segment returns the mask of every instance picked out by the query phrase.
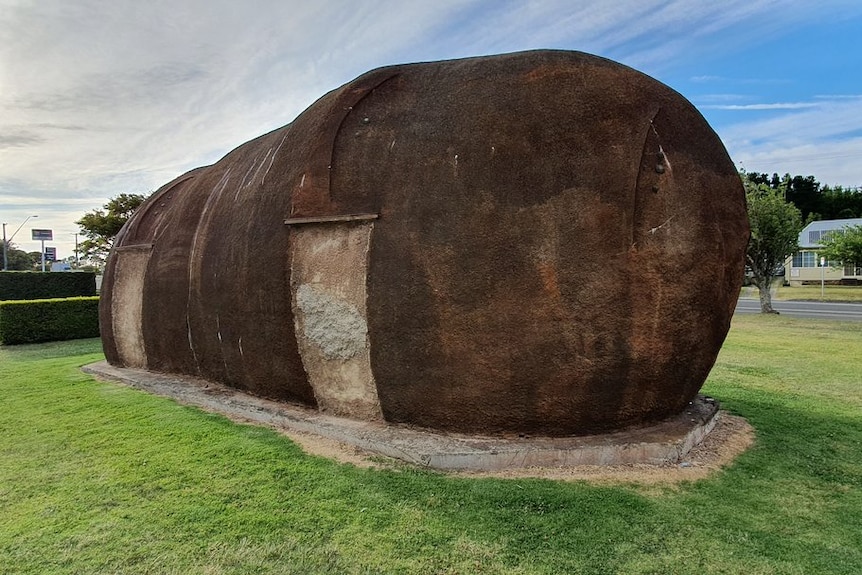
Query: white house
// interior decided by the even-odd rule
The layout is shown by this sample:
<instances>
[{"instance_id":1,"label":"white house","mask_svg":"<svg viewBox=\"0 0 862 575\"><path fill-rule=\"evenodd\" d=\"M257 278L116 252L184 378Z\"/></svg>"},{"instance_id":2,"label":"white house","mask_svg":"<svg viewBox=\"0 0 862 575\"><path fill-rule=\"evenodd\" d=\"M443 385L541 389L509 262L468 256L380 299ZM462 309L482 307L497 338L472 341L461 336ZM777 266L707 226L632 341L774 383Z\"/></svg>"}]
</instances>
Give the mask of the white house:
<instances>
[{"instance_id":1,"label":"white house","mask_svg":"<svg viewBox=\"0 0 862 575\"><path fill-rule=\"evenodd\" d=\"M862 281L862 262L858 262L854 265L842 266L835 262L827 262L822 266L818 250L821 246L821 241L833 233L842 233L845 227L862 226L862 218L848 219L826 220L812 222L803 228L798 237L799 250L787 259L785 266L785 280L793 284L800 284L804 282L811 282L849 280Z\"/></svg>"}]
</instances>

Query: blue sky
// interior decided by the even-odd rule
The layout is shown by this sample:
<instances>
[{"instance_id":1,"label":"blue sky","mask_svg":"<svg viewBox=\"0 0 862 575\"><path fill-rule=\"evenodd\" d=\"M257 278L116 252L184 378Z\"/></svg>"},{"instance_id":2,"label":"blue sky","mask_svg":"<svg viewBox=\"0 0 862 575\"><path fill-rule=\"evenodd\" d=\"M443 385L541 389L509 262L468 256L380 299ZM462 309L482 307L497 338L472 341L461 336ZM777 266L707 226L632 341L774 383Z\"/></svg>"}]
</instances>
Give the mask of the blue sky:
<instances>
[{"instance_id":1,"label":"blue sky","mask_svg":"<svg viewBox=\"0 0 862 575\"><path fill-rule=\"evenodd\" d=\"M862 187L862 1L846 0L811 2L776 0L675 1L481 0L150 0L0 0L0 217L10 235L29 215L36 214L13 239L23 250L39 250L39 244L30 240L30 227L53 229L60 258L73 254L75 220L121 192L148 193L191 168L213 162L243 142L288 123L319 96L370 69L384 65L545 48L580 50L608 57L638 69L674 88L698 107L722 139L736 165L752 171L813 175L823 183Z\"/></svg>"}]
</instances>

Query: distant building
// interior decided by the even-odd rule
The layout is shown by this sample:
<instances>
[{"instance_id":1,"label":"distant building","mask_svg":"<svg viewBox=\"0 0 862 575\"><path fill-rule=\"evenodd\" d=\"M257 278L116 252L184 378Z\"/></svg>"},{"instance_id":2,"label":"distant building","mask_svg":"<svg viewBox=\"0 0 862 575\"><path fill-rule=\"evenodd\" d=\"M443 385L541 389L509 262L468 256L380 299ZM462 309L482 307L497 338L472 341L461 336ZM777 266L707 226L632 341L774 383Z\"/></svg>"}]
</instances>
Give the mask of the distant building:
<instances>
[{"instance_id":1,"label":"distant building","mask_svg":"<svg viewBox=\"0 0 862 575\"><path fill-rule=\"evenodd\" d=\"M785 266L785 279L792 284L799 284L807 282L853 280L862 282L862 262L857 262L853 265L842 266L836 262L826 262L825 266L821 266L821 257L818 250L822 247L821 242L830 235L836 233L843 233L844 228L856 226L862 226L862 218L824 220L811 222L800 232L798 240L799 250L787 259Z\"/></svg>"}]
</instances>

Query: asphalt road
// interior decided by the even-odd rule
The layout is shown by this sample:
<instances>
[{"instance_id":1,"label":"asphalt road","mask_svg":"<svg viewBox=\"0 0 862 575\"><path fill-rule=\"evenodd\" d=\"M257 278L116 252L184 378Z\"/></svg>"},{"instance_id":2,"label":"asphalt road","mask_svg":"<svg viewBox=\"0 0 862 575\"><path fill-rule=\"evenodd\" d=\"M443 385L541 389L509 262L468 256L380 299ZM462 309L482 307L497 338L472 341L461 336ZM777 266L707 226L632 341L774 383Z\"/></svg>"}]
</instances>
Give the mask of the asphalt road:
<instances>
[{"instance_id":1,"label":"asphalt road","mask_svg":"<svg viewBox=\"0 0 862 575\"><path fill-rule=\"evenodd\" d=\"M847 321L862 321L862 304L854 303L838 303L803 301L779 301L773 299L772 304L774 309L784 315L807 318L828 319ZM739 298L735 313L760 313L760 306L759 299Z\"/></svg>"}]
</instances>

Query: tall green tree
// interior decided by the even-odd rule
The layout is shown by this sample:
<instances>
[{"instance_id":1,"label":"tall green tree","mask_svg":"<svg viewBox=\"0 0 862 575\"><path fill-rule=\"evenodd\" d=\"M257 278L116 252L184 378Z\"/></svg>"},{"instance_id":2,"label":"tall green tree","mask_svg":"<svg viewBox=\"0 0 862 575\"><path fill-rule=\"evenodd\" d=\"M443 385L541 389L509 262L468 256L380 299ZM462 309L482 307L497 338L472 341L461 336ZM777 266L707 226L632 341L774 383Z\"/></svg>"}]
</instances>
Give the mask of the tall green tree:
<instances>
[{"instance_id":1,"label":"tall green tree","mask_svg":"<svg viewBox=\"0 0 862 575\"><path fill-rule=\"evenodd\" d=\"M820 250L820 255L831 262L838 262L845 266L851 266L862 267L862 226L848 226L839 232L829 234L825 239L821 240L822 249Z\"/></svg>"},{"instance_id":2,"label":"tall green tree","mask_svg":"<svg viewBox=\"0 0 862 575\"><path fill-rule=\"evenodd\" d=\"M111 199L100 209L88 212L76 222L80 227L86 239L79 244L79 252L83 258L87 259L99 265L104 264L112 246L114 239L122 227L149 195L123 193Z\"/></svg>"},{"instance_id":3,"label":"tall green tree","mask_svg":"<svg viewBox=\"0 0 862 575\"><path fill-rule=\"evenodd\" d=\"M821 192L821 185L813 175L805 176L797 175L792 177L787 173L782 181L784 188L784 198L798 208L804 221L808 221L824 219L824 211L823 198Z\"/></svg>"},{"instance_id":4,"label":"tall green tree","mask_svg":"<svg viewBox=\"0 0 862 575\"><path fill-rule=\"evenodd\" d=\"M840 219L862 217L862 191L858 188L845 188L839 185L834 187L826 185L821 190L822 197L820 213L824 214L824 219Z\"/></svg>"},{"instance_id":5,"label":"tall green tree","mask_svg":"<svg viewBox=\"0 0 862 575\"><path fill-rule=\"evenodd\" d=\"M11 242L7 242L7 269L11 271L18 271L33 270L35 261L34 263L32 256L23 250L17 249L15 244ZM2 244L3 240L0 238L0 249L2 249Z\"/></svg>"},{"instance_id":6,"label":"tall green tree","mask_svg":"<svg viewBox=\"0 0 862 575\"><path fill-rule=\"evenodd\" d=\"M764 184L775 190L783 189L787 201L791 202L800 209L804 221L808 222L816 220L862 217L862 188L823 185L813 176L791 175L787 172L782 178L775 172L770 177L767 173L745 172L741 174L746 183L752 183L757 185Z\"/></svg>"},{"instance_id":7,"label":"tall green tree","mask_svg":"<svg viewBox=\"0 0 862 575\"><path fill-rule=\"evenodd\" d=\"M762 313L778 313L773 309L770 290L776 274L780 269L788 256L798 249L798 236L803 227L801 212L794 204L786 200L784 185L775 190L769 184L758 184L744 179L751 235L746 254L746 261L753 279L754 285L758 288Z\"/></svg>"}]
</instances>

